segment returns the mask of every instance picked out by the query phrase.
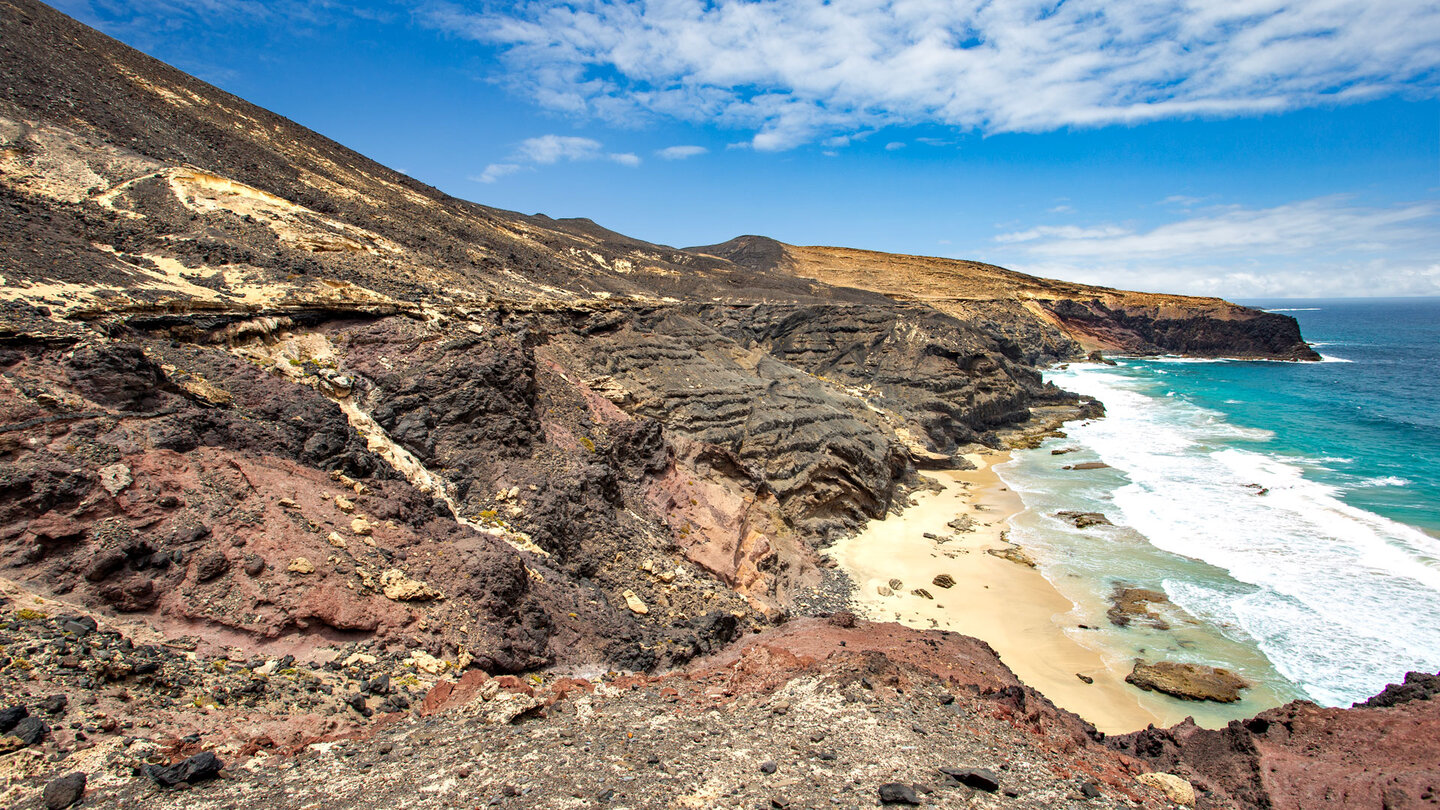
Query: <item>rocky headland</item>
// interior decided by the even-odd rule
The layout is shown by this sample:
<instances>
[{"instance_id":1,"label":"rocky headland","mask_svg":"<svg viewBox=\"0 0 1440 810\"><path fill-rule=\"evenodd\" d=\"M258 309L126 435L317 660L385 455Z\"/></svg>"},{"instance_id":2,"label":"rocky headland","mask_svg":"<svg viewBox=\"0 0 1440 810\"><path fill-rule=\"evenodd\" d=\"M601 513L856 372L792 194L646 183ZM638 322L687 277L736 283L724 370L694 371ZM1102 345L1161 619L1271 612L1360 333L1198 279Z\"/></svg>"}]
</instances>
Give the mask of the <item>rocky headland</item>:
<instances>
[{"instance_id":1,"label":"rocky headland","mask_svg":"<svg viewBox=\"0 0 1440 810\"><path fill-rule=\"evenodd\" d=\"M752 237L691 251L644 243L584 221L521 215L455 199L126 47L35 1L0 0L0 630L0 806L457 806L554 807L869 806L881 801L939 806L1167 806L1191 788L1200 807L1305 806L1315 792L1399 808L1433 801L1435 702L1421 680L1373 706L1342 711L1295 703L1218 733L1184 726L1111 738L1022 683L986 643L952 633L869 623L850 614L852 588L828 552L832 543L908 506L931 470L961 468L965 452L1025 445L1103 407L1042 382L1041 365L1103 351L1313 359L1293 320L1207 299L1129 293L1037 279L973 263L792 246Z\"/></svg>"}]
</instances>

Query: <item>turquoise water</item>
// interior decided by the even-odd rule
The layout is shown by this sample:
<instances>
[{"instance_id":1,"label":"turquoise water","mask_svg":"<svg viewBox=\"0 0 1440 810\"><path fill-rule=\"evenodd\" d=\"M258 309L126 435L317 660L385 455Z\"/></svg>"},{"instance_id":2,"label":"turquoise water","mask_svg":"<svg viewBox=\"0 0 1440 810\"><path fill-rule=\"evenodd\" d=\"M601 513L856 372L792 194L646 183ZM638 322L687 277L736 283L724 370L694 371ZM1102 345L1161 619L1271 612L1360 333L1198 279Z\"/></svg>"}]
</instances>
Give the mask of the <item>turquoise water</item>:
<instances>
[{"instance_id":1,"label":"turquoise water","mask_svg":"<svg viewBox=\"0 0 1440 810\"><path fill-rule=\"evenodd\" d=\"M1234 717L1260 705L1300 696L1331 706L1364 699L1411 670L1440 671L1440 359L1440 299L1247 302L1292 314L1326 363L1122 359L1117 367L1078 364L1046 375L1060 387L1099 398L1108 408L1108 418L1066 426L1068 437L1022 453L998 470L1028 507L1013 523L1012 539L1032 549L1046 574L1077 606L1072 622L1100 627L1077 636L1119 663L1137 657L1195 661L1235 669L1259 685ZM1106 598L1116 583L1162 589L1176 606L1167 610L1172 629L1116 628L1104 621ZM1078 530L1053 515L1063 509L1103 512L1115 525ZM1063 465L1102 460L1108 469L1065 471Z\"/></svg>"}]
</instances>

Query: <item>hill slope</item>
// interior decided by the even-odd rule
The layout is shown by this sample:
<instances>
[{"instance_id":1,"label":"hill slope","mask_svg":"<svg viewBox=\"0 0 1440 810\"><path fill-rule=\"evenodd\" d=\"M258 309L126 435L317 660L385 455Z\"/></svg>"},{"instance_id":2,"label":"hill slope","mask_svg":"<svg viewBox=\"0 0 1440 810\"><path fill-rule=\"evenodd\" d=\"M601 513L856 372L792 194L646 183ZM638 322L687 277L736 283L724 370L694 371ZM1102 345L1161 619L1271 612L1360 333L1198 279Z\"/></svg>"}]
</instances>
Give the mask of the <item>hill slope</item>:
<instances>
[{"instance_id":1,"label":"hill slope","mask_svg":"<svg viewBox=\"0 0 1440 810\"><path fill-rule=\"evenodd\" d=\"M1021 343L1063 358L1066 338L1076 341L1083 351L1101 350L1130 354L1181 354L1205 357L1246 357L1317 361L1320 357L1303 342L1294 318L1240 306L1220 299L1127 291L1040 278L979 262L881 253L837 247L803 247L784 244L764 237L742 236L722 244L688 249L697 255L721 257L758 271L783 271L798 277L878 292L897 300L919 302L970 323L983 323Z\"/></svg>"}]
</instances>

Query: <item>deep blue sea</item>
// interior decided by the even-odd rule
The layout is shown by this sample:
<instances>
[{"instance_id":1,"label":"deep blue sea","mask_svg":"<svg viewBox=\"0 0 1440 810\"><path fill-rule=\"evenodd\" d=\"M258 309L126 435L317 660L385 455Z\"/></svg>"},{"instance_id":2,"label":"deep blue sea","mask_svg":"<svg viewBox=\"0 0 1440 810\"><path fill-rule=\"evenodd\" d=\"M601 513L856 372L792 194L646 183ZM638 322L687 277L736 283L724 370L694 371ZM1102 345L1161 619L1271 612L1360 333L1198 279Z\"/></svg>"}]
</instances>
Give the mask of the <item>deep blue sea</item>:
<instances>
[{"instance_id":1,"label":"deep blue sea","mask_svg":"<svg viewBox=\"0 0 1440 810\"><path fill-rule=\"evenodd\" d=\"M1048 578L1077 605L1073 621L1103 627L1082 637L1123 667L1134 657L1164 657L1230 667L1259 684L1236 714L1298 696L1333 706L1364 699L1413 669L1440 670L1440 299L1292 300L1243 302L1294 316L1325 362L1202 361L1176 358L1122 359L1117 367L1080 363L1046 375L1063 388L1094 396L1107 404L1108 418L1066 426L1068 434L997 469L1028 507L1013 523L1012 539L1032 549ZM1116 584L1159 589L1170 598L1172 630L1112 627L1104 619L1107 597ZM1103 512L1115 525L1078 530L1053 514L1063 509ZM1102 460L1108 469L1065 472L1063 465Z\"/></svg>"}]
</instances>

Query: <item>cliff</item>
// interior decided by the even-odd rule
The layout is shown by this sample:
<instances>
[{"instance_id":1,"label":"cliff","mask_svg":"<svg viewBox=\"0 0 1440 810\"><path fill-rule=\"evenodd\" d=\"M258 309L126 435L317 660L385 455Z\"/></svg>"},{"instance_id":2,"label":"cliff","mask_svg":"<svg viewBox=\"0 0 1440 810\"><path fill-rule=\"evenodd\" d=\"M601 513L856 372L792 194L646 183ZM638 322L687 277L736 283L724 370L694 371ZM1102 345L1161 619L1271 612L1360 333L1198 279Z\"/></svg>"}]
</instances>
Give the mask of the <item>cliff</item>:
<instances>
[{"instance_id":1,"label":"cliff","mask_svg":"<svg viewBox=\"0 0 1440 810\"><path fill-rule=\"evenodd\" d=\"M1302 339L1294 318L1239 306L1220 299L1125 291L1040 278L977 262L882 253L834 247L798 247L762 237L743 236L721 244L689 249L698 255L721 257L758 271L782 271L803 278L878 292L897 300L919 302L971 323L981 323L1031 353L1032 360L1063 358L1095 350L1139 355L1178 354L1202 357L1268 358L1290 360L1319 360L1319 356Z\"/></svg>"}]
</instances>

